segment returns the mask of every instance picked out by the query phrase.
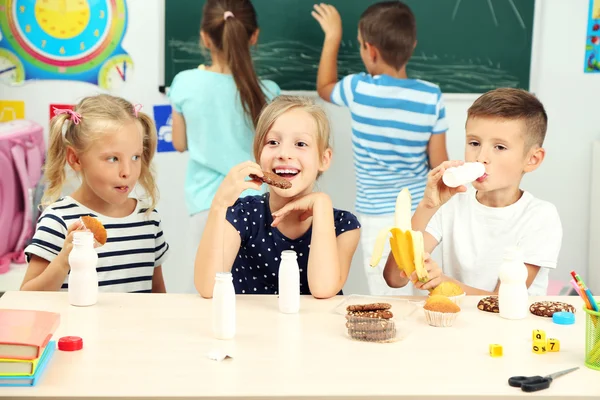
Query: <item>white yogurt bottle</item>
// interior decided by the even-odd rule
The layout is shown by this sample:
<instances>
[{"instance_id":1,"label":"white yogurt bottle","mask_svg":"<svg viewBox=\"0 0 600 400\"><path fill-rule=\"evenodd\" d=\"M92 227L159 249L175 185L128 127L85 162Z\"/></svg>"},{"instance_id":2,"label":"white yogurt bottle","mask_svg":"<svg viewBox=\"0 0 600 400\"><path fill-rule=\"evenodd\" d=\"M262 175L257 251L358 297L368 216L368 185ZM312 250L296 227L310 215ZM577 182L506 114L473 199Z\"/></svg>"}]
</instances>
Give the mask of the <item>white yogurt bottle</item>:
<instances>
[{"instance_id":1,"label":"white yogurt bottle","mask_svg":"<svg viewBox=\"0 0 600 400\"><path fill-rule=\"evenodd\" d=\"M448 168L444 173L442 179L445 185L452 188L470 183L474 181L485 174L485 168L484 164L477 162L467 162L460 166Z\"/></svg>"}]
</instances>

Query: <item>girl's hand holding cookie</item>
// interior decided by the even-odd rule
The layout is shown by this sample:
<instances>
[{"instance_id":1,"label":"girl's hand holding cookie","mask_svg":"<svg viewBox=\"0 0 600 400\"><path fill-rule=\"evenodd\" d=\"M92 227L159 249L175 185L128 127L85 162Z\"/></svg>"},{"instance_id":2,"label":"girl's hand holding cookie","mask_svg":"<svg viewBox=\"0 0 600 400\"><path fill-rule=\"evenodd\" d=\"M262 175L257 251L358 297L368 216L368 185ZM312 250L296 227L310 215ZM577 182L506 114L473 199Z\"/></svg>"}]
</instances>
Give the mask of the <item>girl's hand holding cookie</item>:
<instances>
[{"instance_id":1,"label":"girl's hand holding cookie","mask_svg":"<svg viewBox=\"0 0 600 400\"><path fill-rule=\"evenodd\" d=\"M212 203L215 206L226 208L234 204L240 196L242 192L249 189L260 190L262 182L255 180L247 180L246 178L251 175L255 175L262 178L264 174L259 165L251 161L247 161L233 167L229 172L219 187Z\"/></svg>"}]
</instances>

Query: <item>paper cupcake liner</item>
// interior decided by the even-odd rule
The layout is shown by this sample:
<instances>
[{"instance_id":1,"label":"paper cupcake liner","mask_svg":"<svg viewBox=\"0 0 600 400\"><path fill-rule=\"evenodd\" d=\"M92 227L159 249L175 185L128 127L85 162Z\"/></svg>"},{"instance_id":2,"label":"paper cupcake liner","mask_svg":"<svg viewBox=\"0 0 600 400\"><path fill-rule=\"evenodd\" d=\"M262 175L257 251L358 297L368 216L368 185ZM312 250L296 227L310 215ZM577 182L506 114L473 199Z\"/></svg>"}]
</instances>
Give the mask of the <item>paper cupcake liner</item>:
<instances>
[{"instance_id":1,"label":"paper cupcake liner","mask_svg":"<svg viewBox=\"0 0 600 400\"><path fill-rule=\"evenodd\" d=\"M426 319L428 324L432 326L439 327L451 327L453 324L458 314L459 313L445 313L433 311L426 310L424 309Z\"/></svg>"},{"instance_id":2,"label":"paper cupcake liner","mask_svg":"<svg viewBox=\"0 0 600 400\"><path fill-rule=\"evenodd\" d=\"M459 306L460 306L463 299L466 295L466 293L463 293L463 294L456 296L452 296L448 297L449 299Z\"/></svg>"}]
</instances>

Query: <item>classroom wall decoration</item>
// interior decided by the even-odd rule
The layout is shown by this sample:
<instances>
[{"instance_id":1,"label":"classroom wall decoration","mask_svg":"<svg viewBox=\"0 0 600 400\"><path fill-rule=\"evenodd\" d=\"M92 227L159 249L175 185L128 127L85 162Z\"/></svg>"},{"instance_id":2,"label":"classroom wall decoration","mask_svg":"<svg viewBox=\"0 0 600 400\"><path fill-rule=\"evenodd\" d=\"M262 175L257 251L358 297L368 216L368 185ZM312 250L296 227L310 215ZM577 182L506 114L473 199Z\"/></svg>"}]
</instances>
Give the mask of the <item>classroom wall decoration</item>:
<instances>
[{"instance_id":1,"label":"classroom wall decoration","mask_svg":"<svg viewBox=\"0 0 600 400\"><path fill-rule=\"evenodd\" d=\"M590 0L590 3L588 15L588 22L586 34L585 58L584 65L584 72L589 73L596 73L600 72L600 0Z\"/></svg>"},{"instance_id":2,"label":"classroom wall decoration","mask_svg":"<svg viewBox=\"0 0 600 400\"><path fill-rule=\"evenodd\" d=\"M131 78L133 70L132 60L121 45L127 26L127 11L126 0L0 0L0 82L7 84L19 84L32 80L68 80L88 82L109 90L115 90Z\"/></svg>"},{"instance_id":3,"label":"classroom wall decoration","mask_svg":"<svg viewBox=\"0 0 600 400\"><path fill-rule=\"evenodd\" d=\"M22 101L18 101L0 100L0 122L6 122L11 121L17 119L25 119L25 103Z\"/></svg>"},{"instance_id":4,"label":"classroom wall decoration","mask_svg":"<svg viewBox=\"0 0 600 400\"><path fill-rule=\"evenodd\" d=\"M169 105L156 105L153 107L154 119L158 136L157 152L171 152L175 151L172 142L172 107Z\"/></svg>"}]
</instances>

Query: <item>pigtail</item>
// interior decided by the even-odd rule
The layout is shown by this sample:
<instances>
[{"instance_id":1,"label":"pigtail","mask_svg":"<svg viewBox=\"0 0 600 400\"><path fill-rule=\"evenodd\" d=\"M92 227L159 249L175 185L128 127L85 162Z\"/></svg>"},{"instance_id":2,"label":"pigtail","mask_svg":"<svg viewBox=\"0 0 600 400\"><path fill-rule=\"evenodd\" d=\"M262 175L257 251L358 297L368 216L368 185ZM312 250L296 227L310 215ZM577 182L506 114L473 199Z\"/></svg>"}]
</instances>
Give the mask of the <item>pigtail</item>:
<instances>
[{"instance_id":1,"label":"pigtail","mask_svg":"<svg viewBox=\"0 0 600 400\"><path fill-rule=\"evenodd\" d=\"M140 185L144 188L151 201L148 209L147 214L151 213L158 203L159 195L154 173L154 168L152 162L157 146L157 134L154 122L150 116L142 112L138 112L137 120L141 123L143 131L143 143L142 166L139 181Z\"/></svg>"},{"instance_id":2,"label":"pigtail","mask_svg":"<svg viewBox=\"0 0 600 400\"><path fill-rule=\"evenodd\" d=\"M65 166L67 162L66 156L68 143L65 135L63 135L63 125L69 121L69 114L60 114L52 118L49 135L49 143L47 155L44 168L44 177L47 183L41 202L41 206L45 207L57 200L61 194L63 186L66 180ZM67 134L70 128L72 124L68 124Z\"/></svg>"}]
</instances>

